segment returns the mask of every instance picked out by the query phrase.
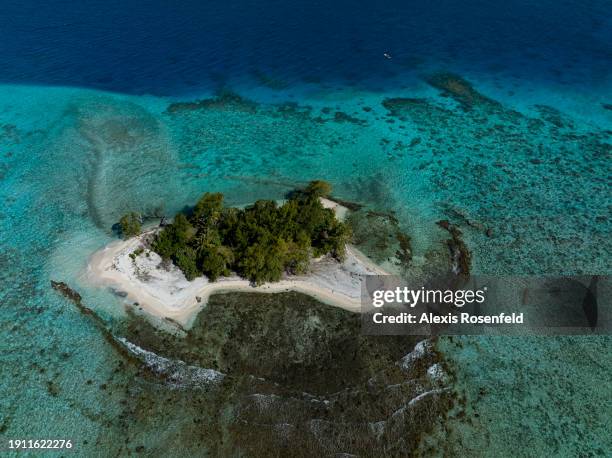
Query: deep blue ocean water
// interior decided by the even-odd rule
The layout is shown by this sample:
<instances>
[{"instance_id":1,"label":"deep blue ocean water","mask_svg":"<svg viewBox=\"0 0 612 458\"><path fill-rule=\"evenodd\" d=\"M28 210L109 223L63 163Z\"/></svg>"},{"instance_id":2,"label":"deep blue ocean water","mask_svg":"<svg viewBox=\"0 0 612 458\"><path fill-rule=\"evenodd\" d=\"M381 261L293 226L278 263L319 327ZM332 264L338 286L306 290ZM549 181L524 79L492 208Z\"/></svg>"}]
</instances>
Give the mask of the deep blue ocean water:
<instances>
[{"instance_id":1,"label":"deep blue ocean water","mask_svg":"<svg viewBox=\"0 0 612 458\"><path fill-rule=\"evenodd\" d=\"M124 391L105 388L129 385L139 392L151 389L118 370L115 354L94 327L49 287L49 279L63 280L78 288L87 303L109 321L122 318L120 301L110 293L88 287L81 276L89 255L115 238L110 227L126 210L174 212L208 190L225 191L229 203L244 204L258 198L279 198L291 187L317 177L332 181L339 196L395 211L404 229L413 237L416 259L424 260L428 248L441 241L434 222L446 217L463 226L476 271L488 273L610 273L610 151L612 122L612 9L608 0L456 1L365 2L233 2L107 1L3 2L0 17L0 423L1 437L71 437L79 442L80 454L127 454L123 439L153 447L175 443L170 431L183 431L192 419L180 409L144 419L127 409ZM461 347L443 344L474 415L470 419L449 421L448 434L431 437L455 453L503 456L553 454L611 453L612 346L609 338L464 338ZM454 72L500 106L487 102L468 110L426 82L435 72ZM256 111L231 101L216 108L168 113L169 103L215 96L229 90L255 103ZM388 97L420 98L425 102L400 106L394 116L383 104ZM493 228L492 238L476 229L480 224Z\"/></svg>"},{"instance_id":2,"label":"deep blue ocean water","mask_svg":"<svg viewBox=\"0 0 612 458\"><path fill-rule=\"evenodd\" d=\"M11 84L53 85L86 87L132 94L176 95L233 81L250 80L260 72L290 84L311 81L376 87L406 69L425 63L443 67L451 66L489 74L499 73L528 78L532 83L573 85L587 90L606 82L610 72L612 32L609 1L603 0L513 0L508 2L440 0L433 6L427 1L388 1L384 2L322 1L211 2L191 1L178 2L160 1L126 2L117 0L77 2L64 0L56 2L4 2L0 30L0 82ZM386 51L394 58L388 62L382 57Z\"/></svg>"}]
</instances>

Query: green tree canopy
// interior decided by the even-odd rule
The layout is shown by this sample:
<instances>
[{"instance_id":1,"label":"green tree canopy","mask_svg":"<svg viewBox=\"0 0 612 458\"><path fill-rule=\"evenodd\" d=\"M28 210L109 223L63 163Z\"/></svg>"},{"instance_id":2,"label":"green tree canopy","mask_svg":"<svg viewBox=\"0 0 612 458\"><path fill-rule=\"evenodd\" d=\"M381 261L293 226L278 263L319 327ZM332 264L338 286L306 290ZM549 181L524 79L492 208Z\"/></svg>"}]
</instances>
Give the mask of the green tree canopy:
<instances>
[{"instance_id":1,"label":"green tree canopy","mask_svg":"<svg viewBox=\"0 0 612 458\"><path fill-rule=\"evenodd\" d=\"M311 181L304 191L307 194L317 198L322 197L327 197L331 194L332 188L331 184L325 181L321 180L315 180Z\"/></svg>"},{"instance_id":2,"label":"green tree canopy","mask_svg":"<svg viewBox=\"0 0 612 458\"><path fill-rule=\"evenodd\" d=\"M219 193L205 193L196 204L193 211L192 219L196 226L215 226L220 219L223 208L223 194Z\"/></svg>"},{"instance_id":3,"label":"green tree canopy","mask_svg":"<svg viewBox=\"0 0 612 458\"><path fill-rule=\"evenodd\" d=\"M119 221L119 227L121 235L125 240L129 238L140 234L141 230L141 215L135 212L130 212L121 217Z\"/></svg>"},{"instance_id":4,"label":"green tree canopy","mask_svg":"<svg viewBox=\"0 0 612 458\"><path fill-rule=\"evenodd\" d=\"M185 274L189 280L203 274L213 281L222 276L227 276L233 271L257 284L281 280L283 273L300 274L307 271L311 257L329 254L339 259L344 256L346 243L350 240L351 233L347 225L336 219L334 212L323 207L319 198L331 192L331 186L326 182L314 181L304 190L296 192L282 205L270 200L260 200L243 209L223 207L223 195L219 193L205 193L197 203L189 217L182 213L177 214L174 221L157 234L152 247L162 258L172 260Z\"/></svg>"}]
</instances>

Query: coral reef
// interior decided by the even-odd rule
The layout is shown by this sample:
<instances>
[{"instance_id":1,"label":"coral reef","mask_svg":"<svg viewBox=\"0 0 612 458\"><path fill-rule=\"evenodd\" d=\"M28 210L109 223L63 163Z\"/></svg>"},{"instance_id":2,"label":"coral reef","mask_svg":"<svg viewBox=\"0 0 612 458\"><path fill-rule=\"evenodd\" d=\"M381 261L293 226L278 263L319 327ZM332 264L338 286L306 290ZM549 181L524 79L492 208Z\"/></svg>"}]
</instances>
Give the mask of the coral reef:
<instances>
[{"instance_id":1,"label":"coral reef","mask_svg":"<svg viewBox=\"0 0 612 458\"><path fill-rule=\"evenodd\" d=\"M225 374L212 403L217 412L207 410L215 420L201 431L206 447L219 455L238 450L249 456L261 456L262 452L293 456L310 456L314 454L406 454L417 447L422 434L451 406L453 397L449 387L450 379L434 343L411 337L371 337L359 335L360 317L335 308L324 306L305 296L295 293L264 295L238 293L214 296L193 327L182 340L159 332L134 317L125 330L127 340L158 355L196 367L210 367ZM196 405L200 395L186 382L180 390L190 392ZM176 387L176 378L169 383ZM131 404L142 402L134 399Z\"/></svg>"}]
</instances>

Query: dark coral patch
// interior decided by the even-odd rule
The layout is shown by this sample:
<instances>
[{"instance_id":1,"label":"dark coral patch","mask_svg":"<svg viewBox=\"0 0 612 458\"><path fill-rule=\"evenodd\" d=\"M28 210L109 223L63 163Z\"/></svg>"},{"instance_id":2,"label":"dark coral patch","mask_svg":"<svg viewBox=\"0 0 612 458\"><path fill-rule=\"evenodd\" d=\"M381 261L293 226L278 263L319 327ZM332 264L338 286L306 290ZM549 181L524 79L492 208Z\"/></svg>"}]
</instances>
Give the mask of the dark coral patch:
<instances>
[{"instance_id":1,"label":"dark coral patch","mask_svg":"<svg viewBox=\"0 0 612 458\"><path fill-rule=\"evenodd\" d=\"M257 104L250 100L246 99L235 93L227 91L223 91L216 97L197 101L187 102L176 102L169 105L166 112L171 114L183 111L191 111L204 110L208 109L213 110L240 111L254 114L257 110Z\"/></svg>"},{"instance_id":2,"label":"dark coral patch","mask_svg":"<svg viewBox=\"0 0 612 458\"><path fill-rule=\"evenodd\" d=\"M451 97L457 101L465 109L470 109L478 105L485 104L490 105L499 103L483 95L474 88L470 82L455 74L447 72L442 72L431 75L426 78L427 83L433 87L440 90L443 95Z\"/></svg>"},{"instance_id":3,"label":"dark coral patch","mask_svg":"<svg viewBox=\"0 0 612 458\"><path fill-rule=\"evenodd\" d=\"M366 121L360 119L340 111L336 111L334 115L334 121L340 123L350 123L360 125L367 125Z\"/></svg>"},{"instance_id":4,"label":"dark coral patch","mask_svg":"<svg viewBox=\"0 0 612 458\"><path fill-rule=\"evenodd\" d=\"M408 98L396 97L394 98L385 98L381 104L389 111L392 116L401 116L406 109L418 108L422 108L431 105L426 99L422 98Z\"/></svg>"}]
</instances>

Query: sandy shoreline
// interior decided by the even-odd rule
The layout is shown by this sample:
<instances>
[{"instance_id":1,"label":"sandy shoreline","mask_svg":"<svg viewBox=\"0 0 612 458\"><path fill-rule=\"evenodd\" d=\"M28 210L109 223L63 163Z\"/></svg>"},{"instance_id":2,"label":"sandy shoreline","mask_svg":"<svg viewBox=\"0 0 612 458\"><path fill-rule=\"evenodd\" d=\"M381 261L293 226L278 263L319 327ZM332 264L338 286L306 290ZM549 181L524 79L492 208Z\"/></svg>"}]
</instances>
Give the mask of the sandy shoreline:
<instances>
[{"instance_id":1,"label":"sandy shoreline","mask_svg":"<svg viewBox=\"0 0 612 458\"><path fill-rule=\"evenodd\" d=\"M130 256L134 251L145 246L144 239L151 236L156 230L152 230L125 241L115 241L92 255L87 266L86 278L89 283L99 286L112 288L124 297L126 305L136 305L144 312L159 319L171 319L187 329L192 325L198 313L207 303L211 294L226 292L250 292L273 293L295 291L309 295L324 303L358 313L361 306L361 278L365 275L384 275L388 274L354 247L347 245L346 259L341 263L329 257L312 260L309 274L298 276L288 276L280 281L256 287L238 276L222 277L215 282L209 282L204 276L187 282L181 271L174 265L163 265L160 256L148 249L134 259ZM324 207L332 208L340 219L344 219L347 209L333 201L323 200Z\"/></svg>"}]
</instances>

